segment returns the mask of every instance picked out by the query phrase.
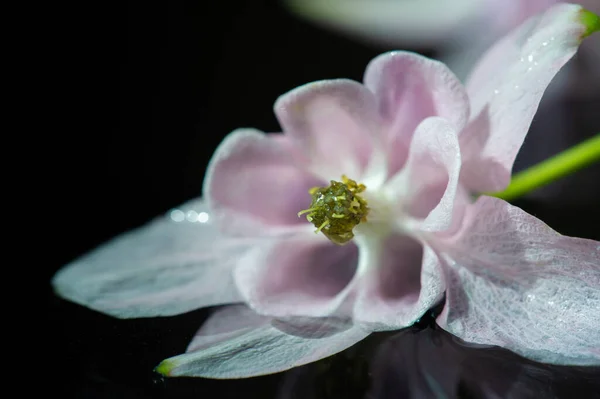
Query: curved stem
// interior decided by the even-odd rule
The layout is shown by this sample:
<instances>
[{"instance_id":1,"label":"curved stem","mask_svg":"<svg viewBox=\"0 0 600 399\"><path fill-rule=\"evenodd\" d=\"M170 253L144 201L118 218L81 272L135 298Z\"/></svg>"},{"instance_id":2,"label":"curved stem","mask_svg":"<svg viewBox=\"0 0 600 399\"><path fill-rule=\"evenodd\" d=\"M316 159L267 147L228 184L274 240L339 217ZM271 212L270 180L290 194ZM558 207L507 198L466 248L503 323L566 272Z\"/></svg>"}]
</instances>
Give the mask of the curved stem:
<instances>
[{"instance_id":1,"label":"curved stem","mask_svg":"<svg viewBox=\"0 0 600 399\"><path fill-rule=\"evenodd\" d=\"M593 137L562 152L513 176L510 184L504 191L496 193L486 194L509 201L513 200L538 188L548 184L560 178L573 173L597 161L600 161L600 132Z\"/></svg>"}]
</instances>

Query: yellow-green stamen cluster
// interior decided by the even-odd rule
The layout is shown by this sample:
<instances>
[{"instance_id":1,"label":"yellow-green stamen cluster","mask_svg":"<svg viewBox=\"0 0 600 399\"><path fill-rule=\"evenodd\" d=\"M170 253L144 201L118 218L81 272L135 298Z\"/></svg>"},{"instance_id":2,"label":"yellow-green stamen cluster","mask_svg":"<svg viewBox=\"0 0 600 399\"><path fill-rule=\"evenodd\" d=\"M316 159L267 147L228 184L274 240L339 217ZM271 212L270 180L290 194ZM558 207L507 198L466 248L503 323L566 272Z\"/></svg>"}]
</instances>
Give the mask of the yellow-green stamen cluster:
<instances>
[{"instance_id":1,"label":"yellow-green stamen cluster","mask_svg":"<svg viewBox=\"0 0 600 399\"><path fill-rule=\"evenodd\" d=\"M315 233L321 232L333 242L340 245L344 245L354 237L353 230L360 222L365 221L368 211L367 203L359 194L367 189L364 185L358 184L353 180L347 178L346 176L342 176L342 182L332 181L328 187L315 187L309 190L312 200L311 204L309 208L298 213L298 217L305 213L308 221L314 224L317 228Z\"/></svg>"}]
</instances>

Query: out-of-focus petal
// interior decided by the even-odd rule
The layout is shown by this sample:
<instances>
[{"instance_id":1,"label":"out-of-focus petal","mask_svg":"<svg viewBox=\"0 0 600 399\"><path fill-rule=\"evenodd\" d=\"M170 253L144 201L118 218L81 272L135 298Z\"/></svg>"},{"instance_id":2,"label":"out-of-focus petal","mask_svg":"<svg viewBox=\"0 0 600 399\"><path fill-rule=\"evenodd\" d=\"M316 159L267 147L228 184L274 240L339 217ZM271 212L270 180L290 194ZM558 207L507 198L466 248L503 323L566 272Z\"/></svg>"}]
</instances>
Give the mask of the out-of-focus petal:
<instances>
[{"instance_id":1,"label":"out-of-focus petal","mask_svg":"<svg viewBox=\"0 0 600 399\"><path fill-rule=\"evenodd\" d=\"M275 104L275 112L285 134L291 137L305 156L308 170L327 181L331 179L339 180L343 174L357 180L361 179L371 159L380 135L381 124L374 95L362 85L350 80L340 79L310 83L299 87L279 97Z\"/></svg>"},{"instance_id":2,"label":"out-of-focus petal","mask_svg":"<svg viewBox=\"0 0 600 399\"><path fill-rule=\"evenodd\" d=\"M600 243L590 240L562 236L534 217L500 199L482 196L468 211L463 227L459 234L446 244L448 255L446 306L438 321L443 328L469 342L498 345L531 359L545 363L583 365L600 364L600 268Z\"/></svg>"},{"instance_id":3,"label":"out-of-focus petal","mask_svg":"<svg viewBox=\"0 0 600 399\"><path fill-rule=\"evenodd\" d=\"M208 168L204 186L204 193L215 215L219 220L219 227L232 234L243 234L247 231L253 235L264 233L254 225L261 224L271 227L297 225L305 222L297 216L298 212L308 207L310 203L309 189L324 182L300 169L294 162L290 140L282 135L276 134L267 134L251 129L239 129L227 136L217 149Z\"/></svg>"},{"instance_id":4,"label":"out-of-focus petal","mask_svg":"<svg viewBox=\"0 0 600 399\"><path fill-rule=\"evenodd\" d=\"M442 63L411 52L389 52L376 57L367 67L364 80L367 87L376 95L380 113L386 128L385 146L389 160L389 175L395 174L405 163L413 134L418 125L429 116L441 116L453 125L457 132L462 130L466 124L469 116L469 102L465 89L452 72Z\"/></svg>"},{"instance_id":5,"label":"out-of-focus petal","mask_svg":"<svg viewBox=\"0 0 600 399\"><path fill-rule=\"evenodd\" d=\"M461 196L460 203L456 201L461 162L461 157L456 130L452 124L440 117L431 117L424 120L417 128L413 139L411 143L409 156L405 167L397 175L392 178L386 188L390 198L399 198L399 204L407 215L420 221L416 227L425 231L442 231L451 227L461 213L454 209L457 205L463 206Z\"/></svg>"},{"instance_id":6,"label":"out-of-focus petal","mask_svg":"<svg viewBox=\"0 0 600 399\"><path fill-rule=\"evenodd\" d=\"M233 280L233 267L237 259L247 250L251 248L252 242L221 237L211 220L206 205L199 199L183 205L169 215L161 217L144 226L114 239L68 265L55 275L52 282L57 294L72 301L99 311L122 318L165 316L175 315L203 307L241 301Z\"/></svg>"},{"instance_id":7,"label":"out-of-focus petal","mask_svg":"<svg viewBox=\"0 0 600 399\"><path fill-rule=\"evenodd\" d=\"M439 260L433 251L410 237L398 235L391 235L386 239L361 248L360 255L366 257L368 264L358 286L357 296L354 308L354 320L367 326L373 330L386 330L403 328L412 324L417 320L429 309L443 298L444 287Z\"/></svg>"},{"instance_id":8,"label":"out-of-focus petal","mask_svg":"<svg viewBox=\"0 0 600 399\"><path fill-rule=\"evenodd\" d=\"M272 326L272 319L258 316L248 308L241 306L236 306L216 313L209 320L206 327L201 328L189 347L187 353L165 360L157 367L157 371L170 376L191 376L215 378L242 378L279 372L327 357L346 349L370 334L355 326L337 334L317 339L309 339L287 334Z\"/></svg>"},{"instance_id":9,"label":"out-of-focus petal","mask_svg":"<svg viewBox=\"0 0 600 399\"><path fill-rule=\"evenodd\" d=\"M546 87L558 71L576 52L586 28L581 20L581 7L577 5L559 4L540 15L533 17L495 44L481 59L468 80L467 88L471 101L472 121L462 133L460 139L464 165L461 179L467 187L476 192L500 191L508 185L514 160L522 144Z\"/></svg>"},{"instance_id":10,"label":"out-of-focus petal","mask_svg":"<svg viewBox=\"0 0 600 399\"><path fill-rule=\"evenodd\" d=\"M481 7L481 0L456 0L451 2L435 0L403 0L399 1L381 0L287 0L286 4L296 13L321 25L330 26L355 35L359 37L390 44L401 43L421 47L447 41L449 35L476 16Z\"/></svg>"},{"instance_id":11,"label":"out-of-focus petal","mask_svg":"<svg viewBox=\"0 0 600 399\"><path fill-rule=\"evenodd\" d=\"M241 258L234 273L236 283L247 304L259 313L274 316L325 316L334 311L343 301L346 294L344 290L353 278L357 265L358 252L356 246L352 244L340 246L334 244L320 234L316 235L310 230L305 233L279 240L275 239L258 246Z\"/></svg>"}]
</instances>

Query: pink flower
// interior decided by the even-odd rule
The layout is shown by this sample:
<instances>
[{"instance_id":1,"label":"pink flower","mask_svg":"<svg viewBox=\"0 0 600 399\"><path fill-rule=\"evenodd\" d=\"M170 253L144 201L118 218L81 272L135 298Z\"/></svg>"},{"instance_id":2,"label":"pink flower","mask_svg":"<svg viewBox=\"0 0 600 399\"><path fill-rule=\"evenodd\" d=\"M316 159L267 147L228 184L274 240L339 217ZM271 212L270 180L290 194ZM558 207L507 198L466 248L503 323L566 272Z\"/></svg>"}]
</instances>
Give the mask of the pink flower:
<instances>
[{"instance_id":1,"label":"pink flower","mask_svg":"<svg viewBox=\"0 0 600 399\"><path fill-rule=\"evenodd\" d=\"M437 322L448 331L470 342L502 346L530 359L557 364L600 365L600 317L600 242L562 236L535 218L501 200L483 195L473 202L471 194L503 189L509 183L512 165L546 86L559 69L573 56L584 35L590 33L580 6L559 5L530 21L496 44L477 66L465 88L444 64L409 52L381 54L368 65L363 85L349 80L322 81L302 86L280 97L274 107L285 134L266 134L249 128L232 132L218 148L207 171L203 200L194 201L143 228L122 236L66 267L52 281L59 295L117 317L144 317L173 315L205 306L235 304L215 312L194 337L185 354L164 361L157 369L165 374L230 378L272 373L324 358L347 348L374 331L407 328L446 296L446 305ZM310 207L305 214L320 230L296 214ZM339 192L324 191L333 179Z\"/></svg>"}]
</instances>

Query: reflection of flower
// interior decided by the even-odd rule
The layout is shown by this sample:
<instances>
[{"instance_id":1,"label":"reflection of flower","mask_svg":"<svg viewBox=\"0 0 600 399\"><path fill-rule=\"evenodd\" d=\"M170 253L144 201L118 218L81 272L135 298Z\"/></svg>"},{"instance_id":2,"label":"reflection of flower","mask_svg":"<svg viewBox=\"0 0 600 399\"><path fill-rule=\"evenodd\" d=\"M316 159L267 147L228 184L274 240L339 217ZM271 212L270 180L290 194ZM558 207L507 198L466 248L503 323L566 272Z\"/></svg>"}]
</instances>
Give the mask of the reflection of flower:
<instances>
[{"instance_id":1,"label":"reflection of flower","mask_svg":"<svg viewBox=\"0 0 600 399\"><path fill-rule=\"evenodd\" d=\"M388 53L374 59L367 69L364 85L348 80L317 82L300 87L281 97L274 106L285 134L264 134L250 129L233 132L217 150L209 166L204 191L207 204L201 201L171 214L171 220L161 220L122 237L61 270L53 281L59 295L121 318L171 315L210 305L244 303L220 309L203 325L188 347L188 353L164 361L157 370L166 374L220 377L242 377L280 371L329 356L356 343L373 331L397 329L410 325L446 294L446 305L438 321L445 329L471 342L500 345L532 359L561 364L597 364L600 359L597 309L600 305L600 243L561 236L535 218L501 200L483 196L473 204L469 193L501 190L509 183L512 164L546 86L561 66L573 56L583 36L591 32L580 6L559 5L497 44L473 72L466 89L444 65L412 53ZM296 215L307 207L306 215L324 234L313 235L314 228Z\"/></svg>"},{"instance_id":2,"label":"reflection of flower","mask_svg":"<svg viewBox=\"0 0 600 399\"><path fill-rule=\"evenodd\" d=\"M434 325L422 329L414 328L406 329L383 341L375 353L372 362L372 384L369 397L378 398L462 398L466 397L479 398L534 398L589 397L589 393L597 391L597 383L598 369L549 365L529 361L501 348L480 346L465 343Z\"/></svg>"},{"instance_id":3,"label":"reflection of flower","mask_svg":"<svg viewBox=\"0 0 600 399\"><path fill-rule=\"evenodd\" d=\"M315 363L294 369L284 375L278 394L277 399L356 398L449 398L538 398L589 397L591 393L598 392L598 368L548 365L530 361L502 348L477 345L466 343L441 329L435 324L434 315L429 312L418 325L397 332L373 334L350 350Z\"/></svg>"}]
</instances>

